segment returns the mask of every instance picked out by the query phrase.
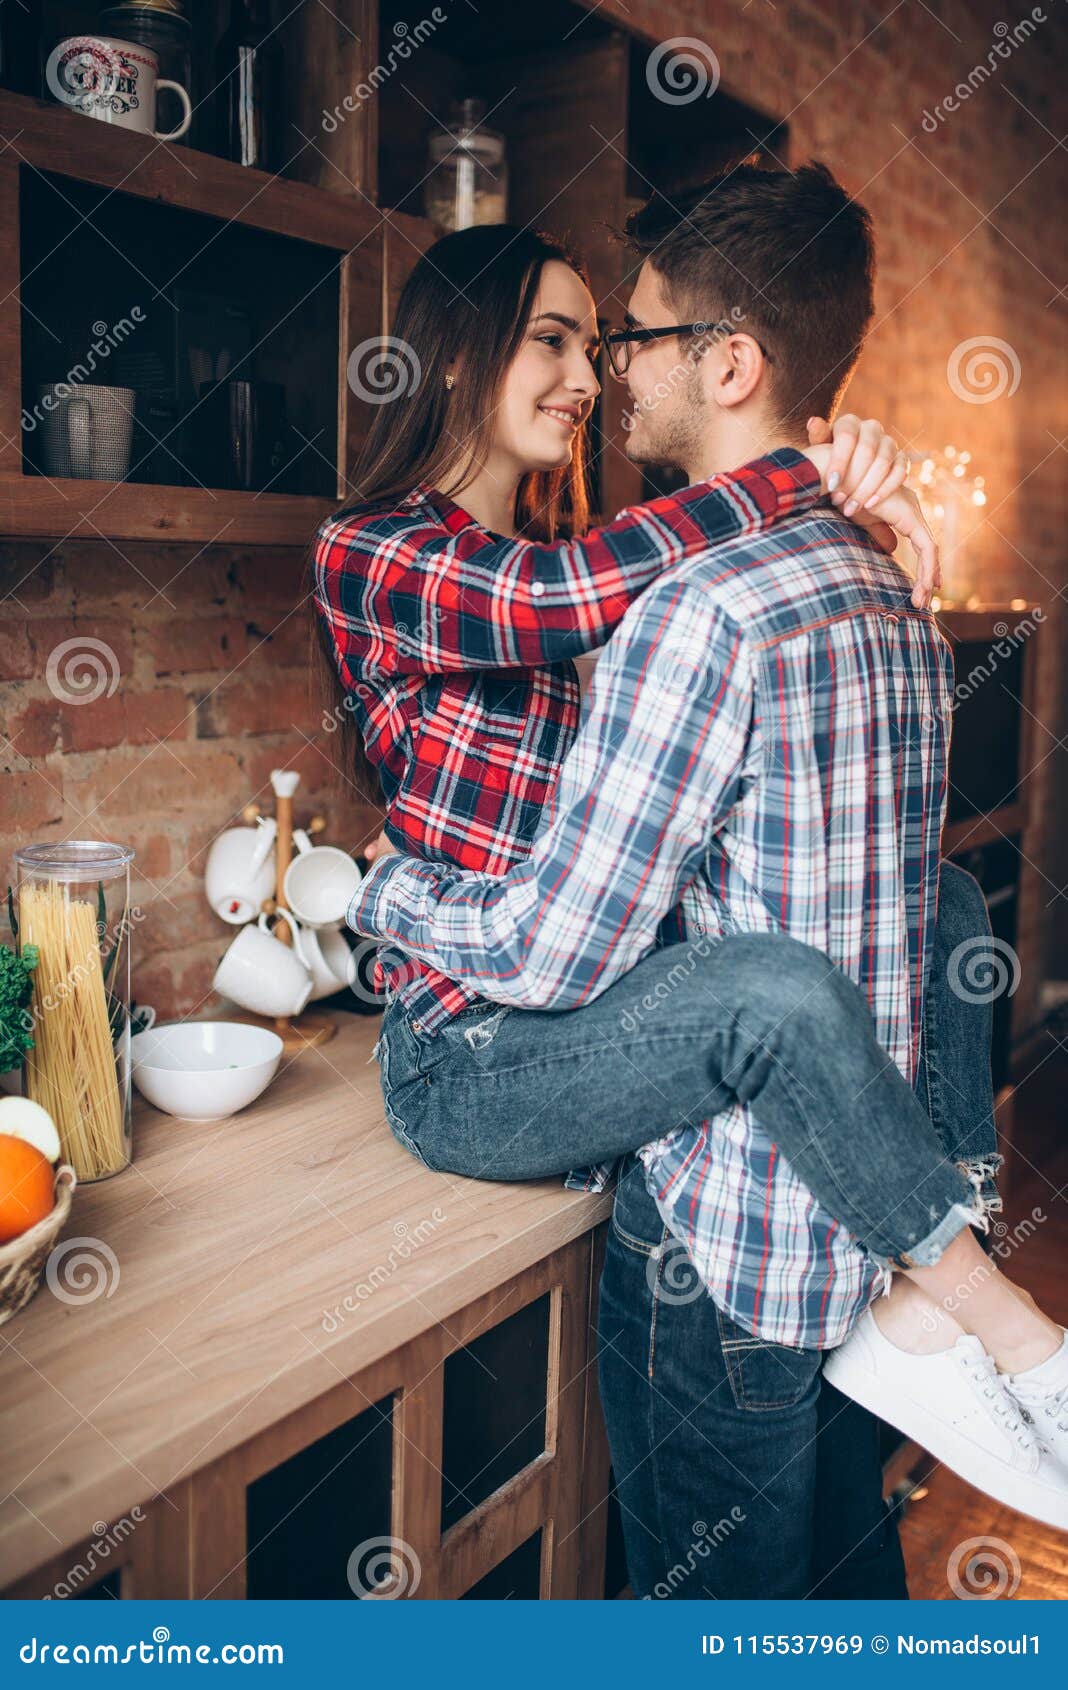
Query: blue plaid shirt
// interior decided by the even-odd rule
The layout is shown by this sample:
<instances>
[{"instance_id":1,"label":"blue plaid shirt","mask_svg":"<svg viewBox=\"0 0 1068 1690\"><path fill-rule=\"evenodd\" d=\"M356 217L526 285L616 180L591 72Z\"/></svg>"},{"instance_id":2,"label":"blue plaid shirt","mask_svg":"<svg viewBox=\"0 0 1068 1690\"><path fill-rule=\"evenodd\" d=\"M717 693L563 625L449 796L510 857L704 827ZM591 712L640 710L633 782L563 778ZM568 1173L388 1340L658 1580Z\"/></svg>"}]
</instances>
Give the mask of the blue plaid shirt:
<instances>
[{"instance_id":1,"label":"blue plaid shirt","mask_svg":"<svg viewBox=\"0 0 1068 1690\"><path fill-rule=\"evenodd\" d=\"M500 878L407 857L386 857L363 882L348 912L355 930L384 938L496 1002L542 1009L575 1009L598 995L654 949L664 916L681 917L680 932L782 931L826 953L866 993L880 1041L909 1081L913 1076L935 912L952 690L951 654L931 615L910 605L911 582L894 562L870 548L853 525L826 506L671 567L631 606L596 667L588 716L565 762L528 858ZM677 1128L639 1151L665 1221L686 1246L713 1297L732 1319L770 1342L826 1348L840 1342L881 1285L881 1271L805 1187L745 1106L736 1106L695 1127Z\"/></svg>"}]
</instances>

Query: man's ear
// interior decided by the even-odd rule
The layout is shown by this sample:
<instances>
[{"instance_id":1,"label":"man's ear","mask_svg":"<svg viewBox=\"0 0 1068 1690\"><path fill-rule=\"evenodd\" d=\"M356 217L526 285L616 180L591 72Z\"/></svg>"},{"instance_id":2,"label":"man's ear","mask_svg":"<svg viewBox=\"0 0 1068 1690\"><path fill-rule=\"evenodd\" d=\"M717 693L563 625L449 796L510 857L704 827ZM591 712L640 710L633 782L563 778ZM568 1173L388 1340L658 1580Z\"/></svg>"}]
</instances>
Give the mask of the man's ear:
<instances>
[{"instance_id":1,"label":"man's ear","mask_svg":"<svg viewBox=\"0 0 1068 1690\"><path fill-rule=\"evenodd\" d=\"M712 397L714 402L724 407L734 407L751 397L763 379L767 362L754 337L741 333L730 334L717 346L713 357L706 361L712 365Z\"/></svg>"}]
</instances>

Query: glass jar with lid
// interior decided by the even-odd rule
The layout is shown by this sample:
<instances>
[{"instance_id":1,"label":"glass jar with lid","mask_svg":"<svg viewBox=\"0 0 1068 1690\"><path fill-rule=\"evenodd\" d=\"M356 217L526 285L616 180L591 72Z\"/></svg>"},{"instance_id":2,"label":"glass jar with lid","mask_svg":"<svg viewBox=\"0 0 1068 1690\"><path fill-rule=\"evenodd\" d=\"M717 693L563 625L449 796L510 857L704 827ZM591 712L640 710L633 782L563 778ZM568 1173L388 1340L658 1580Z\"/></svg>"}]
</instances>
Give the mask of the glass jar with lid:
<instances>
[{"instance_id":1,"label":"glass jar with lid","mask_svg":"<svg viewBox=\"0 0 1068 1690\"><path fill-rule=\"evenodd\" d=\"M157 54L159 62L158 77L178 82L188 92L193 110L193 121L186 134L167 144L200 145L199 140L194 140L198 129L198 102L192 83L191 24L181 0L117 0L100 8L97 27L100 33L149 47ZM158 99L177 99L170 90L165 90ZM157 127L166 128L161 116L157 121Z\"/></svg>"},{"instance_id":2,"label":"glass jar with lid","mask_svg":"<svg viewBox=\"0 0 1068 1690\"><path fill-rule=\"evenodd\" d=\"M72 1164L79 1181L103 1180L127 1166L132 1156L130 1018L130 866L135 851L107 841L75 840L30 845L16 851L15 928L20 953L32 945L37 949L27 1030L33 1042L23 1061L23 1093L50 1113L59 1131L62 1159Z\"/></svg>"},{"instance_id":3,"label":"glass jar with lid","mask_svg":"<svg viewBox=\"0 0 1068 1690\"><path fill-rule=\"evenodd\" d=\"M430 172L424 185L424 206L427 217L444 234L475 225L505 222L507 215L507 166L504 136L484 126L485 105L481 100L466 99L453 105L447 126L431 135L429 143Z\"/></svg>"}]
</instances>

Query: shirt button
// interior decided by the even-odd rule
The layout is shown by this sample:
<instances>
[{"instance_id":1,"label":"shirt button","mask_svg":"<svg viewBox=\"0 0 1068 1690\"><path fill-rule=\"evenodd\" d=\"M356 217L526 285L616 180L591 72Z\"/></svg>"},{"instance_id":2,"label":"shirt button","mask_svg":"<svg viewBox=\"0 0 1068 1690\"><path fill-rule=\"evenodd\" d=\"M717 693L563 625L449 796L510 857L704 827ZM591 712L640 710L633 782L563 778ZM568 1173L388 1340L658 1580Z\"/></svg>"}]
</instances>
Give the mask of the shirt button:
<instances>
[{"instance_id":1,"label":"shirt button","mask_svg":"<svg viewBox=\"0 0 1068 1690\"><path fill-rule=\"evenodd\" d=\"M543 595L545 591L545 586L543 582L537 580L532 583L530 591L532 596L539 597Z\"/></svg>"}]
</instances>

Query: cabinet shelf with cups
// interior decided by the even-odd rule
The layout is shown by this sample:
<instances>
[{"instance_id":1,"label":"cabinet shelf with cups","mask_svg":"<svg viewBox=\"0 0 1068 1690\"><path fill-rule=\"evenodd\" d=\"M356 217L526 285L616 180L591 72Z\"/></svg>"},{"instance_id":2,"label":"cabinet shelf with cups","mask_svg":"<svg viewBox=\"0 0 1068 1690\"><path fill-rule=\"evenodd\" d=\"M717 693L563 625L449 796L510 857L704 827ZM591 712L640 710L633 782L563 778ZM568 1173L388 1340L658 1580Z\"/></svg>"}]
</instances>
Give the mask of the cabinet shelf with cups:
<instances>
[{"instance_id":1,"label":"cabinet shelf with cups","mask_svg":"<svg viewBox=\"0 0 1068 1690\"><path fill-rule=\"evenodd\" d=\"M0 340L5 376L0 396L0 529L9 535L66 536L300 544L348 491L347 477L373 410L347 372L351 353L381 334L396 271L427 243L424 225L399 213L382 216L369 202L271 176L195 150L162 146L149 135L92 121L55 103L0 90L0 239L8 256L8 281L0 296Z\"/></svg>"}]
</instances>

